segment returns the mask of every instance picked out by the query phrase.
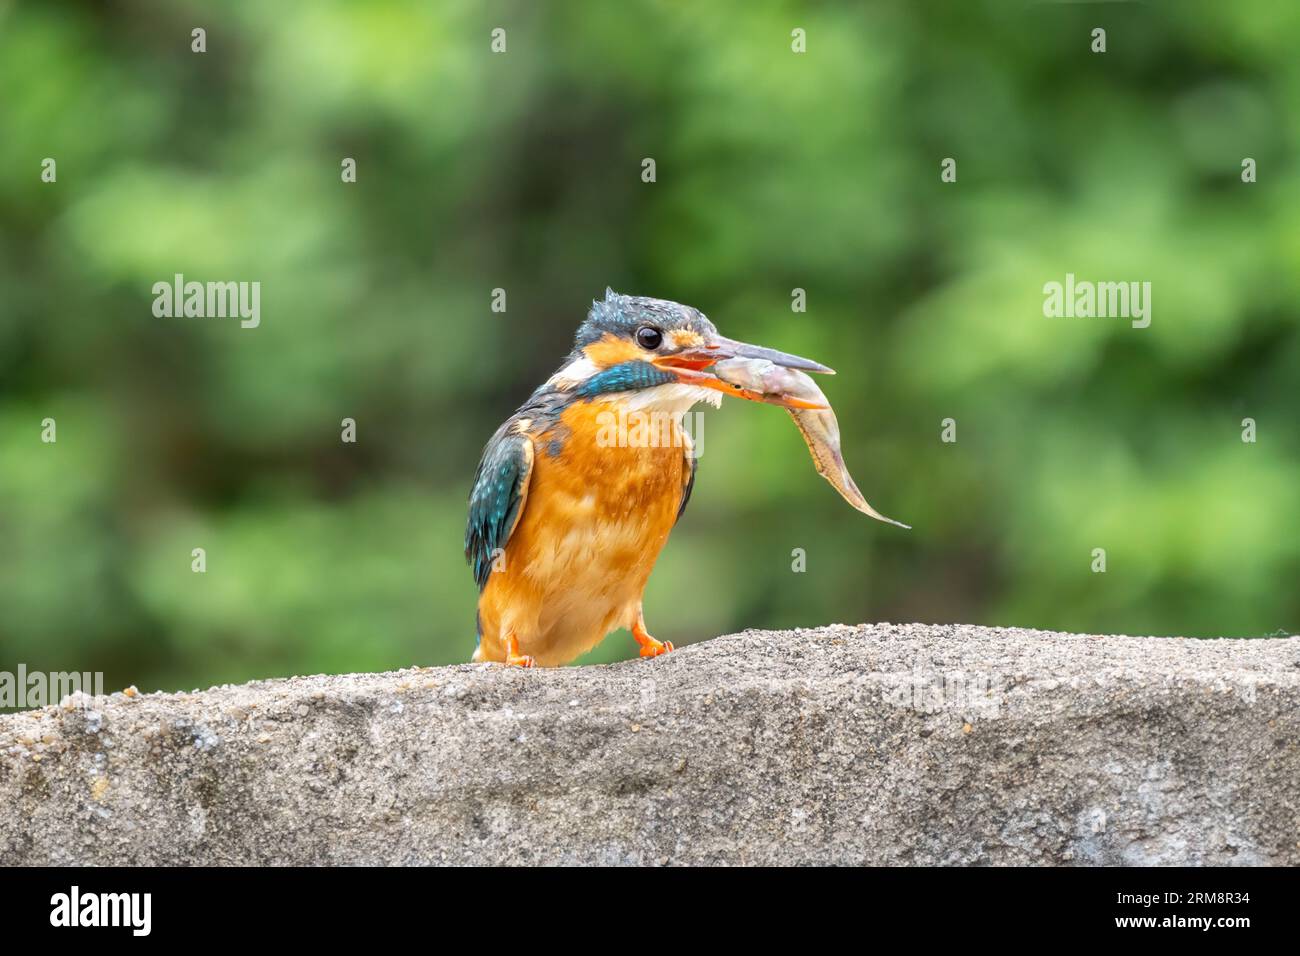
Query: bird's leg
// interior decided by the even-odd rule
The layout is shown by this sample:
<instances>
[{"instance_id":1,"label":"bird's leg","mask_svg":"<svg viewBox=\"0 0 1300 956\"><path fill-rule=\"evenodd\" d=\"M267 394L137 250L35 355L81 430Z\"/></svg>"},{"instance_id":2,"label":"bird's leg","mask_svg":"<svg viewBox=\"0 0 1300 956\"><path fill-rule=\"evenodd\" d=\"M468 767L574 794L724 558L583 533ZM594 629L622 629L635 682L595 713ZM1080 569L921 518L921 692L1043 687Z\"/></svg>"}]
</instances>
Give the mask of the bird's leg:
<instances>
[{"instance_id":1,"label":"bird's leg","mask_svg":"<svg viewBox=\"0 0 1300 956\"><path fill-rule=\"evenodd\" d=\"M518 640L513 632L506 637L506 658L504 662L507 666L518 666L527 668L536 667L536 661L532 656L521 654L519 650Z\"/></svg>"},{"instance_id":2,"label":"bird's leg","mask_svg":"<svg viewBox=\"0 0 1300 956\"><path fill-rule=\"evenodd\" d=\"M650 635L646 628L643 612L639 605L636 620L632 627L632 633L640 648L640 657L655 657L674 650L673 642L667 641L661 642Z\"/></svg>"}]
</instances>

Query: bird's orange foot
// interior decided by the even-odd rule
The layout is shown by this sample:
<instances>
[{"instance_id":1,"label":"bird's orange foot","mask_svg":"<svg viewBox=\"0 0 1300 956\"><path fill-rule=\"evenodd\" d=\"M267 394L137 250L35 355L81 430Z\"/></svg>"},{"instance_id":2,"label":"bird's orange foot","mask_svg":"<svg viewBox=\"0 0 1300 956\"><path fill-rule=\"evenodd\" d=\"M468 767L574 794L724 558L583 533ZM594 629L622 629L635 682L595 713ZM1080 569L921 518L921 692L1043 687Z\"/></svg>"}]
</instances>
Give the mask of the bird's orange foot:
<instances>
[{"instance_id":1,"label":"bird's orange foot","mask_svg":"<svg viewBox=\"0 0 1300 956\"><path fill-rule=\"evenodd\" d=\"M655 657L673 651L675 648L671 641L659 641L653 638L649 638L646 640L639 640L641 657Z\"/></svg>"},{"instance_id":2,"label":"bird's orange foot","mask_svg":"<svg viewBox=\"0 0 1300 956\"><path fill-rule=\"evenodd\" d=\"M535 658L530 655L520 653L517 638L512 635L507 640L507 649L506 658L504 662L507 666L517 666L527 668L531 668L536 667L536 663Z\"/></svg>"},{"instance_id":3,"label":"bird's orange foot","mask_svg":"<svg viewBox=\"0 0 1300 956\"><path fill-rule=\"evenodd\" d=\"M645 628L644 621L639 617L631 632L640 647L640 657L656 657L674 650L674 645L669 641L661 642L651 636Z\"/></svg>"}]
</instances>

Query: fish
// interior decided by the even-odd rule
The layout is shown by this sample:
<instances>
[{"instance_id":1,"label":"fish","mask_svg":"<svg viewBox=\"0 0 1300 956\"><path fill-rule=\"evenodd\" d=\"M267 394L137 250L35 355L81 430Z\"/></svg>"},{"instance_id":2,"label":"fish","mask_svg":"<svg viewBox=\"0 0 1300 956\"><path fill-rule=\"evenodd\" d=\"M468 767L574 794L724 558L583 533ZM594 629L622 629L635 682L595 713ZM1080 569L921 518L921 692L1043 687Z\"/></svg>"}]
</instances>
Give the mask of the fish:
<instances>
[{"instance_id":1,"label":"fish","mask_svg":"<svg viewBox=\"0 0 1300 956\"><path fill-rule=\"evenodd\" d=\"M776 365L768 360L737 358L717 362L711 370L715 377L731 386L739 397L785 407L805 441L816 469L853 508L877 520L910 530L910 526L881 514L869 504L856 485L843 459L837 418L824 394L810 376L798 370Z\"/></svg>"}]
</instances>

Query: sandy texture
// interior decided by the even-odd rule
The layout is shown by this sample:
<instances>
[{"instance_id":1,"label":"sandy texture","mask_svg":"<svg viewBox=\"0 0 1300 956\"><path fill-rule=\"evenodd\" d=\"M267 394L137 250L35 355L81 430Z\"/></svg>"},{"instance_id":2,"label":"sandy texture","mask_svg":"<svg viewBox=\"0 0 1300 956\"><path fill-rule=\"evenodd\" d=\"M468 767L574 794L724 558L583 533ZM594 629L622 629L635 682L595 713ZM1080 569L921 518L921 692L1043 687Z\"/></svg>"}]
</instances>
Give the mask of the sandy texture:
<instances>
[{"instance_id":1,"label":"sandy texture","mask_svg":"<svg viewBox=\"0 0 1300 956\"><path fill-rule=\"evenodd\" d=\"M475 665L258 682L192 694L115 694L0 718L0 861L7 864L668 863L1159 864L1300 864L1300 638L1229 640L1085 636L1013 629L883 624L736 634L688 647L662 658L608 666L531 670Z\"/></svg>"}]
</instances>

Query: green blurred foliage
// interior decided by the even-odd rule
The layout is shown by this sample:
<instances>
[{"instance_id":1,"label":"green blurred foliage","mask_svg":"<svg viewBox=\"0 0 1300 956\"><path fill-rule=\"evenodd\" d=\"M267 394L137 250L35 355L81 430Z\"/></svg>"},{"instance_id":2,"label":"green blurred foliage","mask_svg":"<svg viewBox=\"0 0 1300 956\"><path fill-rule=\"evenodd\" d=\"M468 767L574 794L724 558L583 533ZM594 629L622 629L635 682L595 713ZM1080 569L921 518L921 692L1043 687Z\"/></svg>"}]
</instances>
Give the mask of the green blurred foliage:
<instances>
[{"instance_id":1,"label":"green blurred foliage","mask_svg":"<svg viewBox=\"0 0 1300 956\"><path fill-rule=\"evenodd\" d=\"M472 650L475 591L461 554L465 499L483 440L560 361L588 302L606 287L696 304L729 335L825 359L841 372L827 383L857 481L880 510L916 526L910 534L857 516L817 475L783 412L746 404L708 413L696 496L651 579L646 612L657 636L684 643L743 627L898 619L1203 636L1294 631L1300 622L1296 384L1300 377L1297 126L1300 8L1269 3L1001 4L430 2L415 0L198 4L0 2L0 668L105 670L109 685L173 688L286 674L465 661ZM262 325L153 317L151 285L180 271L189 278L262 282ZM1043 318L1042 285L1069 272L1083 279L1152 281L1153 324ZM587 660L626 658L634 645L616 634ZM1239 182L1242 157L1259 161L1259 183ZM208 29L208 53L190 53L191 27ZM357 158L359 182L340 183L341 157ZM1106 55L1087 48L1093 26L1109 30ZM958 183L940 183L939 161L958 158ZM358 444L339 442L342 418L358 420ZM58 159L58 183L39 182L42 158ZM488 33L506 27L508 53L491 54ZM39 442L44 417L58 419L58 444ZM1244 416L1259 421L1258 444L1239 440ZM492 288L508 290L508 313L489 311ZM791 313L792 288L807 289L808 313ZM207 574L190 572L193 547L207 549ZM808 53L790 52L792 28L807 30ZM791 549L807 550L807 573L791 573ZM946 417L957 419L957 444L939 442ZM1090 571L1095 547L1108 550L1107 574ZM645 156L656 158L658 182L640 182Z\"/></svg>"}]
</instances>

